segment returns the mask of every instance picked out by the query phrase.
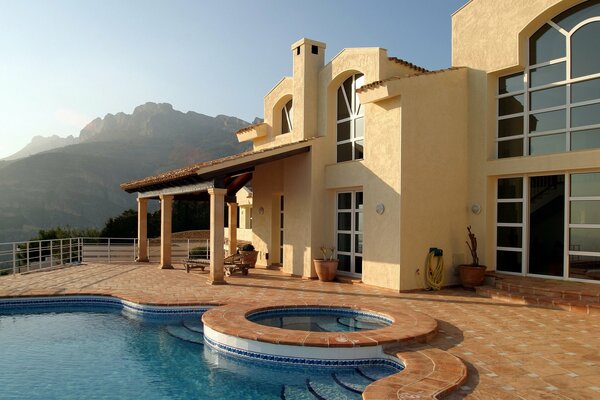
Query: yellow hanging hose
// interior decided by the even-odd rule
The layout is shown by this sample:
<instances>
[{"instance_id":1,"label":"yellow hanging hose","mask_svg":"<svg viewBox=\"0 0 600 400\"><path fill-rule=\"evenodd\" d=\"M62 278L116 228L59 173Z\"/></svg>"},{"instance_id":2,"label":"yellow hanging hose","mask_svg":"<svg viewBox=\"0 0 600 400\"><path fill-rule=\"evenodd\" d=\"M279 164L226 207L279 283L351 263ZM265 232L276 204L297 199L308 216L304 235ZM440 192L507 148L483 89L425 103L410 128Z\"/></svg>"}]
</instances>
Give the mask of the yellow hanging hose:
<instances>
[{"instance_id":1,"label":"yellow hanging hose","mask_svg":"<svg viewBox=\"0 0 600 400\"><path fill-rule=\"evenodd\" d=\"M427 258L426 273L426 279L427 289L434 290L439 290L442 288L443 274L444 265L443 260L443 256L435 256L435 251L430 251ZM435 267L433 266L434 262L434 258L437 259Z\"/></svg>"}]
</instances>

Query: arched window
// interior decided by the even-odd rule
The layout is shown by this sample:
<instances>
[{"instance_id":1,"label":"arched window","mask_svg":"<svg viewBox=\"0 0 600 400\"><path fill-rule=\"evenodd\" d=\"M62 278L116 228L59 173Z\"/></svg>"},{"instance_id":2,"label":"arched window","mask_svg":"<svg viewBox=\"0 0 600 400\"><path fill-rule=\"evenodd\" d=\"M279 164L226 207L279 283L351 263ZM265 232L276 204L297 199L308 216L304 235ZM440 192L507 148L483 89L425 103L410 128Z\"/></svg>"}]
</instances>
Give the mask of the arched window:
<instances>
[{"instance_id":1,"label":"arched window","mask_svg":"<svg viewBox=\"0 0 600 400\"><path fill-rule=\"evenodd\" d=\"M564 12L549 21L530 37L528 65L526 71L499 78L498 95L497 158L544 154L595 148L600 148L600 53L597 48L600 41L600 0L590 0Z\"/></svg>"},{"instance_id":2,"label":"arched window","mask_svg":"<svg viewBox=\"0 0 600 400\"><path fill-rule=\"evenodd\" d=\"M337 91L337 116L336 120L337 148L337 162L361 159L363 158L364 136L364 112L357 94L356 90L362 86L364 82L364 76L361 74L355 74L344 81Z\"/></svg>"},{"instance_id":3,"label":"arched window","mask_svg":"<svg viewBox=\"0 0 600 400\"><path fill-rule=\"evenodd\" d=\"M281 134L283 134L291 132L293 128L293 122L292 118L293 110L293 100L289 100L286 104L281 111Z\"/></svg>"}]
</instances>

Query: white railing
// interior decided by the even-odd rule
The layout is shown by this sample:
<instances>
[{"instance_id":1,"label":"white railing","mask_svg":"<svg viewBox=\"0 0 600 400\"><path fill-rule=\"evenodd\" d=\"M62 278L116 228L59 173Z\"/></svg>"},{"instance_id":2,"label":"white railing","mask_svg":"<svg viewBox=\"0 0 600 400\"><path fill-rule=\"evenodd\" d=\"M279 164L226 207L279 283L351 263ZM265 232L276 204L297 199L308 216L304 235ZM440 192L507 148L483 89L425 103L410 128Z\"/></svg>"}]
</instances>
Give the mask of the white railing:
<instances>
[{"instance_id":1,"label":"white railing","mask_svg":"<svg viewBox=\"0 0 600 400\"><path fill-rule=\"evenodd\" d=\"M84 262L98 262L107 263L130 262L136 259L138 252L138 240L134 238L105 238L82 237L76 238L0 243L0 275L14 274L70 265L78 265ZM172 258L175 262L191 257L208 259L210 255L208 239L172 239ZM160 261L160 239L149 239L147 243L149 261Z\"/></svg>"}]
</instances>

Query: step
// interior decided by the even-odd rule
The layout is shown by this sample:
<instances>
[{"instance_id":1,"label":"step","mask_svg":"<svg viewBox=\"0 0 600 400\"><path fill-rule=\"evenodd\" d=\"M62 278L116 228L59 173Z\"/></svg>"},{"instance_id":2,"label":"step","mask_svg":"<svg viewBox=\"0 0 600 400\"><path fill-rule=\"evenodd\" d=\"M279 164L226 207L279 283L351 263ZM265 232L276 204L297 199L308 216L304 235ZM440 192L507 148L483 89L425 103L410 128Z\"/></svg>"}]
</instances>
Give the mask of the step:
<instances>
[{"instance_id":1,"label":"step","mask_svg":"<svg viewBox=\"0 0 600 400\"><path fill-rule=\"evenodd\" d=\"M390 375L390 370L387 368L383 368L380 366L375 365L373 366L366 366L356 367L355 370L358 374L367 379L373 381L371 382L381 379Z\"/></svg>"},{"instance_id":2,"label":"step","mask_svg":"<svg viewBox=\"0 0 600 400\"><path fill-rule=\"evenodd\" d=\"M361 284L362 282L361 278L352 277L339 275L336 275L335 280L336 281L340 283L353 284Z\"/></svg>"},{"instance_id":3,"label":"step","mask_svg":"<svg viewBox=\"0 0 600 400\"><path fill-rule=\"evenodd\" d=\"M344 372L331 373L332 377L339 385L344 387L351 391L362 394L363 390L373 381L359 374L355 371L342 371Z\"/></svg>"},{"instance_id":4,"label":"step","mask_svg":"<svg viewBox=\"0 0 600 400\"><path fill-rule=\"evenodd\" d=\"M280 397L281 400L314 400L319 399L309 391L306 386L299 387L297 386L293 386L283 385Z\"/></svg>"},{"instance_id":5,"label":"step","mask_svg":"<svg viewBox=\"0 0 600 400\"><path fill-rule=\"evenodd\" d=\"M543 296L567 300L573 300L593 304L600 304L600 283L588 283L569 281L551 279L528 277L515 277L496 273L494 285L496 289L504 290L513 293L519 293L529 295Z\"/></svg>"},{"instance_id":6,"label":"step","mask_svg":"<svg viewBox=\"0 0 600 400\"><path fill-rule=\"evenodd\" d=\"M528 305L574 312L585 314L600 314L600 303L570 299L565 299L560 297L553 292L549 295L529 293L516 292L485 285L476 287L476 293L481 296L515 304Z\"/></svg>"},{"instance_id":7,"label":"step","mask_svg":"<svg viewBox=\"0 0 600 400\"><path fill-rule=\"evenodd\" d=\"M202 322L199 320L197 321L185 321L183 322L183 326L190 330L194 332L201 333L203 334L203 330L204 326Z\"/></svg>"},{"instance_id":8,"label":"step","mask_svg":"<svg viewBox=\"0 0 600 400\"><path fill-rule=\"evenodd\" d=\"M325 376L306 380L306 385L309 391L318 399L323 400L358 400L362 399L362 395L346 388L340 385L330 376Z\"/></svg>"},{"instance_id":9,"label":"step","mask_svg":"<svg viewBox=\"0 0 600 400\"><path fill-rule=\"evenodd\" d=\"M204 344L204 336L200 333L192 331L184 326L182 325L167 325L166 328L167 333L176 338L192 343L202 345Z\"/></svg>"}]
</instances>

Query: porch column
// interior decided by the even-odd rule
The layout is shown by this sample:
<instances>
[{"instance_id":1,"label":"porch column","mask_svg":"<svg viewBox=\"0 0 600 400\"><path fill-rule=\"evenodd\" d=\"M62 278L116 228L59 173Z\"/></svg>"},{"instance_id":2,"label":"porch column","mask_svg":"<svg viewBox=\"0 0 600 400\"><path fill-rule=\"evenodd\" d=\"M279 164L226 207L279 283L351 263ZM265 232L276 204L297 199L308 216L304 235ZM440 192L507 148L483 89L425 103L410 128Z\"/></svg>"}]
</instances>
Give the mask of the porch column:
<instances>
[{"instance_id":1,"label":"porch column","mask_svg":"<svg viewBox=\"0 0 600 400\"><path fill-rule=\"evenodd\" d=\"M135 262L149 262L148 256L147 235L147 211L148 199L142 198L137 198L138 208L138 255Z\"/></svg>"},{"instance_id":2,"label":"porch column","mask_svg":"<svg viewBox=\"0 0 600 400\"><path fill-rule=\"evenodd\" d=\"M160 195L161 207L161 256L160 269L173 269L171 253L172 231L172 209L173 195Z\"/></svg>"},{"instance_id":3,"label":"porch column","mask_svg":"<svg viewBox=\"0 0 600 400\"><path fill-rule=\"evenodd\" d=\"M224 275L224 197L227 191L226 189L210 188L208 192L210 196L210 270L208 283L212 285L225 284Z\"/></svg>"},{"instance_id":4,"label":"porch column","mask_svg":"<svg viewBox=\"0 0 600 400\"><path fill-rule=\"evenodd\" d=\"M234 202L228 203L229 216L228 214L229 220L229 255L234 255L237 251L237 217L238 203Z\"/></svg>"}]
</instances>

